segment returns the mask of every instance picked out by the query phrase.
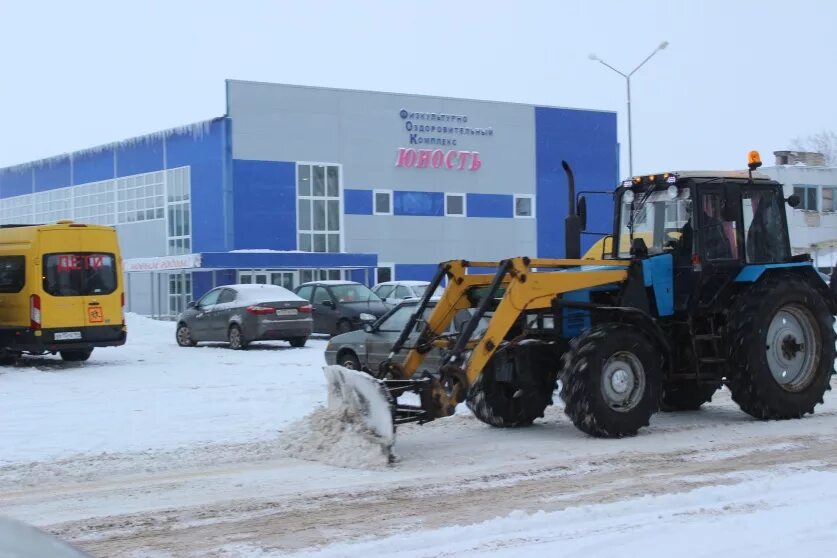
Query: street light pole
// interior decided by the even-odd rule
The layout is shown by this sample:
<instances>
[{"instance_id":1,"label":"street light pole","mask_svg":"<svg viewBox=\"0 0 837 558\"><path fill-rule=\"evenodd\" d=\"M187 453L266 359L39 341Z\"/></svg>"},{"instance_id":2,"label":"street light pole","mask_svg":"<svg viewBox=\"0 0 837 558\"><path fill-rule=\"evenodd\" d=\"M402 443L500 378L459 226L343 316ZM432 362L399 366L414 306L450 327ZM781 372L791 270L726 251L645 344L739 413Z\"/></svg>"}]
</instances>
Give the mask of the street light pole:
<instances>
[{"instance_id":1,"label":"street light pole","mask_svg":"<svg viewBox=\"0 0 837 558\"><path fill-rule=\"evenodd\" d=\"M629 175L633 176L632 134L631 96L631 76L635 73L653 57L658 52L666 48L670 44L666 41L663 41L641 62L630 72L626 74L615 68L594 54L590 54L589 57L591 60L596 61L625 78L626 82L627 96L628 141L629 161Z\"/></svg>"}]
</instances>

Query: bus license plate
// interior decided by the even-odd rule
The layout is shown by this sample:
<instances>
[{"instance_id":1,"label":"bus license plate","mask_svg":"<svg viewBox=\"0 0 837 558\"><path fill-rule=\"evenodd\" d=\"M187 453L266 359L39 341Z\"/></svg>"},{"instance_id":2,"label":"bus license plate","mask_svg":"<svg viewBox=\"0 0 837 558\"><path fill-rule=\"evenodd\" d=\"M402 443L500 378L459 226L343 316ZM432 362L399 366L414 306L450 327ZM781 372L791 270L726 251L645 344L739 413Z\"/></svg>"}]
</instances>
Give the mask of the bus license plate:
<instances>
[{"instance_id":1,"label":"bus license plate","mask_svg":"<svg viewBox=\"0 0 837 558\"><path fill-rule=\"evenodd\" d=\"M72 331L68 332L57 332L54 334L54 338L56 341L69 340L80 340L82 337L81 332L77 331Z\"/></svg>"},{"instance_id":2,"label":"bus license plate","mask_svg":"<svg viewBox=\"0 0 837 558\"><path fill-rule=\"evenodd\" d=\"M276 315L281 316L297 315L297 311L295 308L292 308L288 309L277 309L276 311Z\"/></svg>"}]
</instances>

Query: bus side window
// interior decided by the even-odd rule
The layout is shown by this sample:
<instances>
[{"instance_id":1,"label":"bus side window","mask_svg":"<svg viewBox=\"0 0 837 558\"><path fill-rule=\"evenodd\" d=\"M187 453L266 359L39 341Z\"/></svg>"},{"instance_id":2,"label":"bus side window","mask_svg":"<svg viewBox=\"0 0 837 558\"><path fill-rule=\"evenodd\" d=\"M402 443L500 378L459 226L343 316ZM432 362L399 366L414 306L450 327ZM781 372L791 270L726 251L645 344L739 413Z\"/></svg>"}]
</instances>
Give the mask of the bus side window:
<instances>
[{"instance_id":1,"label":"bus side window","mask_svg":"<svg viewBox=\"0 0 837 558\"><path fill-rule=\"evenodd\" d=\"M20 292L25 284L25 256L0 256L0 293L13 293Z\"/></svg>"}]
</instances>

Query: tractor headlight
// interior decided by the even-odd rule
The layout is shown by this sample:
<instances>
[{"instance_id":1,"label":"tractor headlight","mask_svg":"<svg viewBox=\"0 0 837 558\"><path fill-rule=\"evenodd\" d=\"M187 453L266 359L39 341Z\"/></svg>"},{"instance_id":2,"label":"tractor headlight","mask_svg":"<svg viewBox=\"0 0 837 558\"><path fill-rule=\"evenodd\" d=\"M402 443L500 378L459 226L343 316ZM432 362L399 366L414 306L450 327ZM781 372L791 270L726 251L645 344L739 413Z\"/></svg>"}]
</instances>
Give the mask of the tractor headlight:
<instances>
[{"instance_id":1,"label":"tractor headlight","mask_svg":"<svg viewBox=\"0 0 837 558\"><path fill-rule=\"evenodd\" d=\"M631 190L626 190L623 195L623 203L628 204L632 203L634 200L634 192Z\"/></svg>"}]
</instances>

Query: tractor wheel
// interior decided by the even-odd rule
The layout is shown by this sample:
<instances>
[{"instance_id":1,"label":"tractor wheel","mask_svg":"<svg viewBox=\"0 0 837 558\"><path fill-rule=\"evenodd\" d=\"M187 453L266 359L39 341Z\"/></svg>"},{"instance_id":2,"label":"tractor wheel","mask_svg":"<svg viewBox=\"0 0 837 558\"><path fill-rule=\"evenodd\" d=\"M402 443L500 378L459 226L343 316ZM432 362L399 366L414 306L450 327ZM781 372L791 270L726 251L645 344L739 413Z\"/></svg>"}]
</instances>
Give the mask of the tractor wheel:
<instances>
[{"instance_id":1,"label":"tractor wheel","mask_svg":"<svg viewBox=\"0 0 837 558\"><path fill-rule=\"evenodd\" d=\"M543 417L546 407L552 404L552 396L555 390L559 360L552 345L533 345L520 346L513 348L501 348L493 355L481 374L470 388L466 400L467 406L479 420L494 427L518 427L529 426L537 418Z\"/></svg>"},{"instance_id":2,"label":"tractor wheel","mask_svg":"<svg viewBox=\"0 0 837 558\"><path fill-rule=\"evenodd\" d=\"M561 397L565 404L565 412L577 428L593 436L613 438L635 435L641 427L648 425L650 418L659 408L662 380L662 357L651 340L637 328L622 324L611 323L593 326L571 341L569 351L564 355Z\"/></svg>"},{"instance_id":3,"label":"tractor wheel","mask_svg":"<svg viewBox=\"0 0 837 558\"><path fill-rule=\"evenodd\" d=\"M798 418L813 412L816 405L823 402L824 392L830 388L830 378L834 370L835 348L835 335L832 317L825 300L803 276L785 273L767 277L741 295L731 311L728 332L729 353L727 379L733 400L747 413L759 419L783 419Z\"/></svg>"},{"instance_id":4,"label":"tractor wheel","mask_svg":"<svg viewBox=\"0 0 837 558\"><path fill-rule=\"evenodd\" d=\"M710 402L714 394L720 386L715 383L703 383L699 384L694 381L681 381L668 384L663 386L662 398L660 407L662 411L670 412L675 411L697 410L705 403Z\"/></svg>"}]
</instances>

